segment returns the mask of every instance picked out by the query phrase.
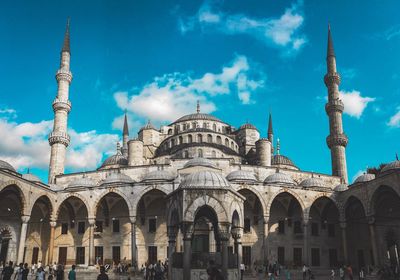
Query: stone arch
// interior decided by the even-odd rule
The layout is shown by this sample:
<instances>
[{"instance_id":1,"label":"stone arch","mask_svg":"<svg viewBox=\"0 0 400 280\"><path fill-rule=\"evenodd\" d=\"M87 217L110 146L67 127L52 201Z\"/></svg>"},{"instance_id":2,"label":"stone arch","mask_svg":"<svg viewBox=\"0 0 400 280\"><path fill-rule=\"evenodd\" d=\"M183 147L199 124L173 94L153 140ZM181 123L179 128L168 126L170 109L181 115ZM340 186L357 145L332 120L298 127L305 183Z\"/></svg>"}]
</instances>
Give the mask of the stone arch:
<instances>
[{"instance_id":1,"label":"stone arch","mask_svg":"<svg viewBox=\"0 0 400 280\"><path fill-rule=\"evenodd\" d=\"M88 214L88 218L94 218L92 217L94 216L90 217L89 215L94 212L93 211L88 200L83 196L77 193L70 193L72 194L68 194L62 198L63 199L58 202L57 203L55 209L55 218L58 219L59 217L61 207L63 203L69 199L69 198L74 197L82 201L82 202L85 206Z\"/></svg>"},{"instance_id":2,"label":"stone arch","mask_svg":"<svg viewBox=\"0 0 400 280\"><path fill-rule=\"evenodd\" d=\"M306 203L304 212L308 214L311 208L315 203L318 200L322 198L325 198L329 200L334 204L340 215L340 208L338 203L336 200L329 196L325 193L320 193L313 197L313 199L308 203Z\"/></svg>"},{"instance_id":3,"label":"stone arch","mask_svg":"<svg viewBox=\"0 0 400 280\"><path fill-rule=\"evenodd\" d=\"M244 213L243 209L240 206L238 201L235 200L234 199L230 205L230 213L229 211L230 217L234 217L233 216L235 212L238 214L239 218L240 226L243 227Z\"/></svg>"},{"instance_id":4,"label":"stone arch","mask_svg":"<svg viewBox=\"0 0 400 280\"><path fill-rule=\"evenodd\" d=\"M48 205L50 213L50 218L53 219L55 218L55 210L54 203L50 197L49 196L49 195L43 192L36 196L36 197L32 202L29 208L29 214L32 215L33 208L38 201L42 198L45 198L49 201L46 201L50 204Z\"/></svg>"},{"instance_id":5,"label":"stone arch","mask_svg":"<svg viewBox=\"0 0 400 280\"><path fill-rule=\"evenodd\" d=\"M170 192L165 188L159 186L153 185L152 186L148 186L148 187L140 191L139 193L135 194L135 197L131 204L132 210L132 216L137 216L137 212L138 204L142 197L147 193L153 190L157 190L160 191L166 195Z\"/></svg>"},{"instance_id":6,"label":"stone arch","mask_svg":"<svg viewBox=\"0 0 400 280\"><path fill-rule=\"evenodd\" d=\"M0 184L0 193L5 189L9 187L10 188L14 188L18 191L21 203L21 214L29 216L29 212L27 200L23 191L22 192L22 187L18 181L14 180L10 180Z\"/></svg>"},{"instance_id":7,"label":"stone arch","mask_svg":"<svg viewBox=\"0 0 400 280\"><path fill-rule=\"evenodd\" d=\"M291 195L296 199L300 206L303 213L305 212L305 206L304 202L298 194L289 189L282 188L284 189L281 189L277 192L272 195L269 200L267 205L266 214L268 216L270 216L270 212L272 204L277 196L278 196L283 193L287 193Z\"/></svg>"},{"instance_id":8,"label":"stone arch","mask_svg":"<svg viewBox=\"0 0 400 280\"><path fill-rule=\"evenodd\" d=\"M400 199L400 192L398 189L388 185L379 185L373 192L370 199L368 200L365 211L366 211L366 215L374 215L375 213L375 205L377 198L382 191L382 189L387 189L392 192L396 194Z\"/></svg>"},{"instance_id":9,"label":"stone arch","mask_svg":"<svg viewBox=\"0 0 400 280\"><path fill-rule=\"evenodd\" d=\"M238 192L242 190L247 190L253 192L259 200L261 204L262 208L262 213L263 211L264 216L268 213L267 208L268 210L267 205L261 193L255 188L249 185L241 185L236 191Z\"/></svg>"},{"instance_id":10,"label":"stone arch","mask_svg":"<svg viewBox=\"0 0 400 280\"><path fill-rule=\"evenodd\" d=\"M99 206L99 204L104 197L109 194L112 193L119 195L125 202L129 210L129 216L133 216L133 210L131 202L125 193L116 188L110 188L105 190L97 197L97 198L93 204L93 206L91 210L94 211L88 216L94 217L96 216L96 212Z\"/></svg>"},{"instance_id":11,"label":"stone arch","mask_svg":"<svg viewBox=\"0 0 400 280\"><path fill-rule=\"evenodd\" d=\"M213 197L208 195L207 195L196 198L183 212L184 212L183 219L186 221L194 221L198 209L205 205L211 207L215 212L217 214L218 222L228 222L230 221L230 217L228 217L228 213L222 203Z\"/></svg>"},{"instance_id":12,"label":"stone arch","mask_svg":"<svg viewBox=\"0 0 400 280\"><path fill-rule=\"evenodd\" d=\"M360 198L356 195L353 194L347 198L344 202L343 205L344 216L345 218L347 208L351 202L351 200L355 200L359 201L362 206L364 213L365 216L367 216L367 208L365 204L361 198Z\"/></svg>"}]
</instances>

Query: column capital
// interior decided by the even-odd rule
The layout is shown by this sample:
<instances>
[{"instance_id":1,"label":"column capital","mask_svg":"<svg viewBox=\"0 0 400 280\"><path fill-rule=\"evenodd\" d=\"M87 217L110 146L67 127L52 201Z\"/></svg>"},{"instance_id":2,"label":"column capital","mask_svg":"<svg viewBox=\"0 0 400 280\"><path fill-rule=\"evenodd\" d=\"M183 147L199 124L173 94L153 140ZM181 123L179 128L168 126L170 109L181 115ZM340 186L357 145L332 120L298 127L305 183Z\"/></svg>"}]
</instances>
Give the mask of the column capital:
<instances>
[{"instance_id":1,"label":"column capital","mask_svg":"<svg viewBox=\"0 0 400 280\"><path fill-rule=\"evenodd\" d=\"M228 241L231 233L230 227L231 229L230 223L223 222L218 224L218 233L220 237L221 241Z\"/></svg>"},{"instance_id":2,"label":"column capital","mask_svg":"<svg viewBox=\"0 0 400 280\"><path fill-rule=\"evenodd\" d=\"M346 229L347 225L346 221L340 221L339 224L340 224L340 228L342 229Z\"/></svg>"},{"instance_id":3,"label":"column capital","mask_svg":"<svg viewBox=\"0 0 400 280\"><path fill-rule=\"evenodd\" d=\"M130 219L130 223L132 224L136 224L137 218L136 220L136 216L130 216L129 219Z\"/></svg>"},{"instance_id":4,"label":"column capital","mask_svg":"<svg viewBox=\"0 0 400 280\"><path fill-rule=\"evenodd\" d=\"M242 237L243 229L240 227L232 227L231 231L232 237L235 241L236 242L240 241L241 237Z\"/></svg>"},{"instance_id":5,"label":"column capital","mask_svg":"<svg viewBox=\"0 0 400 280\"><path fill-rule=\"evenodd\" d=\"M96 219L92 217L88 218L89 227L90 226L94 226L96 222Z\"/></svg>"},{"instance_id":6,"label":"column capital","mask_svg":"<svg viewBox=\"0 0 400 280\"><path fill-rule=\"evenodd\" d=\"M191 240L194 230L193 222L183 222L181 226L182 233L183 235L183 239L186 240Z\"/></svg>"},{"instance_id":7,"label":"column capital","mask_svg":"<svg viewBox=\"0 0 400 280\"><path fill-rule=\"evenodd\" d=\"M376 221L376 219L374 215L370 215L366 217L369 225L374 225Z\"/></svg>"},{"instance_id":8,"label":"column capital","mask_svg":"<svg viewBox=\"0 0 400 280\"><path fill-rule=\"evenodd\" d=\"M50 227L55 228L57 224L57 222L55 221L51 221L49 222L50 226Z\"/></svg>"},{"instance_id":9,"label":"column capital","mask_svg":"<svg viewBox=\"0 0 400 280\"><path fill-rule=\"evenodd\" d=\"M30 216L28 215L25 215L21 216L21 219L22 223L26 224L27 223L29 222L30 218Z\"/></svg>"}]
</instances>

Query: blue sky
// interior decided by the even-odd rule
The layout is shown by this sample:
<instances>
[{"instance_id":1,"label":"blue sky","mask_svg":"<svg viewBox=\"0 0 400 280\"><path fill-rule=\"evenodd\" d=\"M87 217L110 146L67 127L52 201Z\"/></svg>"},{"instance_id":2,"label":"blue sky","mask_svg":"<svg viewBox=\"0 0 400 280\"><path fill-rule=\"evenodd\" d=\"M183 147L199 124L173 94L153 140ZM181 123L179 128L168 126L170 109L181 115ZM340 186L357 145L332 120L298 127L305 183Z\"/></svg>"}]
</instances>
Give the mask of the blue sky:
<instances>
[{"instance_id":1,"label":"blue sky","mask_svg":"<svg viewBox=\"0 0 400 280\"><path fill-rule=\"evenodd\" d=\"M155 125L167 123L181 115L194 112L196 100L201 100L202 111L211 113L236 127L248 121L259 127L262 136L266 135L268 111L273 113L275 136L281 140L281 152L293 159L301 169L325 173L331 173L330 154L325 141L328 131L328 120L324 109L326 90L324 83L327 30L327 22L331 23L338 68L343 80L340 86L345 105L344 128L349 138L347 157L350 178L367 167L394 160L399 149L400 123L400 23L397 12L400 8L398 1L223 1L5 1L0 4L0 78L0 158L8 160L22 172L29 168L46 179L49 150L47 135L51 128L53 115L51 103L56 94L57 86L54 75L59 65L59 58L67 16L71 18L71 69L74 76L70 91L72 106L69 121L69 126L72 142L68 150L67 171L91 170L98 167L105 156L113 153L120 134L121 120L124 110L128 109L131 137L150 118Z\"/></svg>"}]
</instances>

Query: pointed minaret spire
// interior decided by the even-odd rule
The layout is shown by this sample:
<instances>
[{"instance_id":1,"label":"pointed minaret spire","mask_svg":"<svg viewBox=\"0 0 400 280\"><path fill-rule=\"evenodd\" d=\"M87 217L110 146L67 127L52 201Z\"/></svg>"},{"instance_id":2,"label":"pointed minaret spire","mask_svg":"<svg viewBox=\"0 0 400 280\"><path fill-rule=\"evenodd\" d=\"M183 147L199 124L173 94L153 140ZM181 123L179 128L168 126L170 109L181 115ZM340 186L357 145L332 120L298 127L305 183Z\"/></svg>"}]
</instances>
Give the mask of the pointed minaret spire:
<instances>
[{"instance_id":1,"label":"pointed minaret spire","mask_svg":"<svg viewBox=\"0 0 400 280\"><path fill-rule=\"evenodd\" d=\"M64 173L64 169L66 153L66 149L70 142L70 137L67 130L68 124L68 115L71 110L71 103L69 100L69 87L72 80L72 74L70 70L70 48L69 23L69 19L68 19L60 61L60 67L56 74L56 78L58 85L57 95L52 104L54 115L53 131L50 134L48 139L51 147L48 182L54 185L56 176Z\"/></svg>"},{"instance_id":2,"label":"pointed minaret spire","mask_svg":"<svg viewBox=\"0 0 400 280\"><path fill-rule=\"evenodd\" d=\"M199 115L200 112L200 102L201 101L197 100L197 110L196 110Z\"/></svg>"},{"instance_id":3,"label":"pointed minaret spire","mask_svg":"<svg viewBox=\"0 0 400 280\"><path fill-rule=\"evenodd\" d=\"M123 129L123 141L122 152L123 156L128 157L128 147L129 133L127 117L127 111L125 110L124 122Z\"/></svg>"},{"instance_id":4,"label":"pointed minaret spire","mask_svg":"<svg viewBox=\"0 0 400 280\"><path fill-rule=\"evenodd\" d=\"M332 175L339 176L346 183L348 183L346 156L345 149L348 143L348 139L343 130L342 117L344 109L344 105L339 96L339 85L341 80L336 68L336 59L333 47L333 43L330 26L328 24L328 44L326 61L327 59L327 73L323 79L328 90L328 101L325 107L325 109L329 119L329 123L330 133L327 138L327 144L331 152Z\"/></svg>"},{"instance_id":5,"label":"pointed minaret spire","mask_svg":"<svg viewBox=\"0 0 400 280\"><path fill-rule=\"evenodd\" d=\"M70 18L68 18L67 21L66 29L64 37L64 41L62 49L62 52L66 52L70 53Z\"/></svg>"},{"instance_id":6,"label":"pointed minaret spire","mask_svg":"<svg viewBox=\"0 0 400 280\"><path fill-rule=\"evenodd\" d=\"M268 138L271 143L271 154L275 153L274 152L274 143L273 130L272 119L272 115L270 111L269 115L268 132Z\"/></svg>"}]
</instances>

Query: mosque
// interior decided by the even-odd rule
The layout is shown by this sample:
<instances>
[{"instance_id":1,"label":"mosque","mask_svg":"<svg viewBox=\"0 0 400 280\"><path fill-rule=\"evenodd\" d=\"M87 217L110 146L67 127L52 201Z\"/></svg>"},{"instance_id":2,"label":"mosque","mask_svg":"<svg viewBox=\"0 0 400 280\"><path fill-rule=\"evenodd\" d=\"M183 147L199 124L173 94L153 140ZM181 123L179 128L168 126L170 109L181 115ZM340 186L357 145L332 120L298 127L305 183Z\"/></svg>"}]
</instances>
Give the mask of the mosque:
<instances>
[{"instance_id":1,"label":"mosque","mask_svg":"<svg viewBox=\"0 0 400 280\"><path fill-rule=\"evenodd\" d=\"M66 150L71 140L66 127L70 111L69 88L72 78L70 67L70 35L68 22L61 54L60 67L56 74L58 90L52 105L54 112L54 127L48 138L51 151L48 184L32 174L20 174L9 163L0 160L0 261L57 263L87 267L124 261L140 267L147 262L169 261L169 273L173 275L172 279L201 279L209 260L214 260L228 279L238 279L240 262L251 268L256 264L276 263L295 268L307 264L313 269L326 269L346 263L356 268L398 263L397 247L400 240L400 161L396 160L371 173L362 174L352 183L348 182L345 148L349 140L343 130L342 117L344 105L339 98L339 86L341 79L336 68L336 61L330 29L328 30L327 73L323 78L329 95L325 108L329 121L329 133L326 143L331 152L332 174L323 174L301 170L290 158L280 153L279 141L275 141L271 115L269 116L268 135L263 139L256 127L248 123L236 128L212 115L201 112L200 103L195 111L159 128L149 123L142 127L135 138L130 137L126 115L122 135L122 145L117 144L115 155L108 158L94 171L64 174Z\"/></svg>"}]
</instances>

